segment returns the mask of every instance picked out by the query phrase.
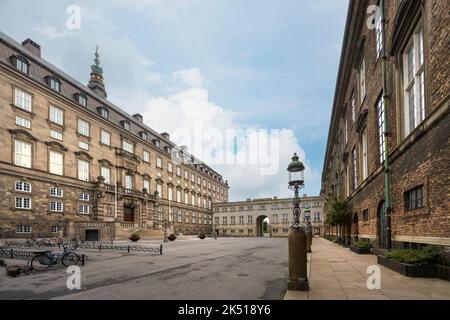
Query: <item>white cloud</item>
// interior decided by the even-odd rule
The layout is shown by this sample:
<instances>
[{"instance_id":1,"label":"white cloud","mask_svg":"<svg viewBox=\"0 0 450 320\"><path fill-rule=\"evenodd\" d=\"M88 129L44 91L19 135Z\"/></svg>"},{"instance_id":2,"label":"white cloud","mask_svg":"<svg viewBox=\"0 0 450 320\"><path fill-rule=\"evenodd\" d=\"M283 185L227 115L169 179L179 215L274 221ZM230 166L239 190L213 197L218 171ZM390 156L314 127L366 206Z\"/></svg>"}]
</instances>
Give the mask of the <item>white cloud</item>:
<instances>
[{"instance_id":1,"label":"white cloud","mask_svg":"<svg viewBox=\"0 0 450 320\"><path fill-rule=\"evenodd\" d=\"M200 88L204 86L205 79L198 68L190 68L192 69L187 69L174 72L174 73L173 77L175 81L187 86L187 87L194 88Z\"/></svg>"},{"instance_id":2,"label":"white cloud","mask_svg":"<svg viewBox=\"0 0 450 320\"><path fill-rule=\"evenodd\" d=\"M171 140L179 145L188 145L188 150L219 172L228 180L231 187L231 198L237 200L250 197L293 196L287 187L287 173L286 169L295 151L306 165L305 178L309 181L318 178L318 174L313 172L307 161L304 152L296 139L294 131L290 129L281 129L278 135L273 136L269 131L252 132L250 127L240 125L236 120L237 115L210 101L208 92L204 87L199 87L205 80L199 69L182 70L175 73L185 84L189 84L193 87L162 97L152 98L145 104L144 121L151 127L161 132L170 132ZM213 161L204 159L209 155L204 152L211 143L208 139L208 132L221 133L224 138L229 131L243 130L244 134L237 150L222 147L215 155ZM254 155L256 150L250 151L251 142L258 136L259 141L278 142L279 148L273 148L274 153L266 155L271 157L262 162L261 155L267 150L259 150L257 162L247 161L243 163L219 163L224 159L247 159L249 154ZM261 174L271 166L276 166L271 175ZM201 146L197 145L201 140Z\"/></svg>"}]
</instances>

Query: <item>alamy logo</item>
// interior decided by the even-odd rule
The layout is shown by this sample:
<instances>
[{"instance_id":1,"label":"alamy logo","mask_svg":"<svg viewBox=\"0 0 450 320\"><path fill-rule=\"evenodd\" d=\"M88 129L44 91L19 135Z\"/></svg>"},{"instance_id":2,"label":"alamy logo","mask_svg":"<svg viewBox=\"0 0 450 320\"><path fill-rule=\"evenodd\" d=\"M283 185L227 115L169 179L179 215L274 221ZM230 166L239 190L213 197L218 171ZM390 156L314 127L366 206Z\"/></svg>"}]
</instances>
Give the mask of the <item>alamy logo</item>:
<instances>
[{"instance_id":1,"label":"alamy logo","mask_svg":"<svg viewBox=\"0 0 450 320\"><path fill-rule=\"evenodd\" d=\"M68 6L66 11L69 16L67 19L66 24L68 30L80 30L81 28L81 9L79 6L75 5L72 5Z\"/></svg>"},{"instance_id":2,"label":"alamy logo","mask_svg":"<svg viewBox=\"0 0 450 320\"><path fill-rule=\"evenodd\" d=\"M381 19L380 18L381 13L381 9L379 6L375 5L369 5L367 9L367 14L369 14L370 15L366 22L367 28L370 30L372 30L376 28L377 20Z\"/></svg>"},{"instance_id":3,"label":"alamy logo","mask_svg":"<svg viewBox=\"0 0 450 320\"><path fill-rule=\"evenodd\" d=\"M381 271L379 266L375 265L370 265L367 269L367 274L371 274L370 275L367 280L366 284L368 289L371 290L377 289L381 289Z\"/></svg>"},{"instance_id":4,"label":"alamy logo","mask_svg":"<svg viewBox=\"0 0 450 320\"><path fill-rule=\"evenodd\" d=\"M70 274L66 282L66 285L69 290L73 290L75 289L80 290L81 288L81 271L80 267L73 265L74 266L69 266L66 271L66 273Z\"/></svg>"}]
</instances>

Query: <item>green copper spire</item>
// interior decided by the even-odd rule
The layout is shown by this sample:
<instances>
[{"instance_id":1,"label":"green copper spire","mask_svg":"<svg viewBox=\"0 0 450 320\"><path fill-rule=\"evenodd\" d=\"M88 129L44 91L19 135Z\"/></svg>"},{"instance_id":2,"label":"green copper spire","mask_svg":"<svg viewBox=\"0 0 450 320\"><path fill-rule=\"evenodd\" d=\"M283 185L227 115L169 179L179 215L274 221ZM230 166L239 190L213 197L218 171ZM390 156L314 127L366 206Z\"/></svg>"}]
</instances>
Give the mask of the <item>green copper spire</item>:
<instances>
[{"instance_id":1,"label":"green copper spire","mask_svg":"<svg viewBox=\"0 0 450 320\"><path fill-rule=\"evenodd\" d=\"M100 66L100 63L99 46L97 45L95 54L94 63L91 67L90 81L89 82L88 87L95 92L105 98L107 96L103 80L103 70Z\"/></svg>"}]
</instances>

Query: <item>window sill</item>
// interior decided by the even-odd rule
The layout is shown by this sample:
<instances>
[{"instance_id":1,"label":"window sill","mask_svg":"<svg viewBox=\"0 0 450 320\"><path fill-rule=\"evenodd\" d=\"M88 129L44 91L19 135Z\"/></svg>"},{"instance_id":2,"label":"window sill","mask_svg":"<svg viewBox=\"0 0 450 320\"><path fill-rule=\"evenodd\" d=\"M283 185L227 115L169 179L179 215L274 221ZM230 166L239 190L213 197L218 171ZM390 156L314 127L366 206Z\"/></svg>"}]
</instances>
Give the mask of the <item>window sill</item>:
<instances>
[{"instance_id":1,"label":"window sill","mask_svg":"<svg viewBox=\"0 0 450 320\"><path fill-rule=\"evenodd\" d=\"M34 112L30 111L27 110L13 104L11 104L12 109L15 111L23 112L29 115L31 115L31 116L33 119L36 114Z\"/></svg>"}]
</instances>

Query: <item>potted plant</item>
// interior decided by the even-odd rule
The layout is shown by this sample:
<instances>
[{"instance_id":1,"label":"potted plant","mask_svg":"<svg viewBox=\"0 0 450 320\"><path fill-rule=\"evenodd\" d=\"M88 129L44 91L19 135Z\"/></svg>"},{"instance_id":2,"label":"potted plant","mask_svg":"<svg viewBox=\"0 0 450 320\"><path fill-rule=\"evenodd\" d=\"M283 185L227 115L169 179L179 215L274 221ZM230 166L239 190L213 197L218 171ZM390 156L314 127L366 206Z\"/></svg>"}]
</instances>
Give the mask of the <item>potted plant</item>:
<instances>
[{"instance_id":1,"label":"potted plant","mask_svg":"<svg viewBox=\"0 0 450 320\"><path fill-rule=\"evenodd\" d=\"M170 234L167 238L168 240L173 241L178 237L173 234Z\"/></svg>"},{"instance_id":2,"label":"potted plant","mask_svg":"<svg viewBox=\"0 0 450 320\"><path fill-rule=\"evenodd\" d=\"M132 234L131 235L129 238L132 242L136 242L140 240L140 237L138 233L136 232Z\"/></svg>"},{"instance_id":3,"label":"potted plant","mask_svg":"<svg viewBox=\"0 0 450 320\"><path fill-rule=\"evenodd\" d=\"M205 239L206 237L206 235L202 233L202 235L201 233L198 237L201 239Z\"/></svg>"},{"instance_id":4,"label":"potted plant","mask_svg":"<svg viewBox=\"0 0 450 320\"><path fill-rule=\"evenodd\" d=\"M358 241L356 242L350 246L350 250L353 252L360 254L370 254L371 252L372 245L368 242L362 241Z\"/></svg>"}]
</instances>

